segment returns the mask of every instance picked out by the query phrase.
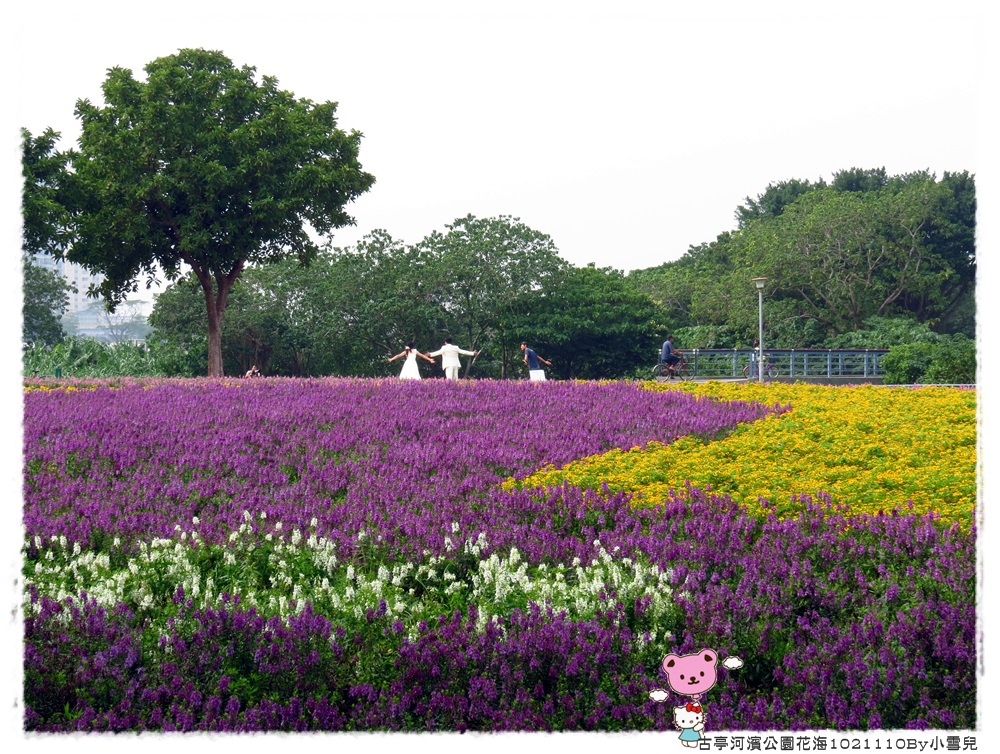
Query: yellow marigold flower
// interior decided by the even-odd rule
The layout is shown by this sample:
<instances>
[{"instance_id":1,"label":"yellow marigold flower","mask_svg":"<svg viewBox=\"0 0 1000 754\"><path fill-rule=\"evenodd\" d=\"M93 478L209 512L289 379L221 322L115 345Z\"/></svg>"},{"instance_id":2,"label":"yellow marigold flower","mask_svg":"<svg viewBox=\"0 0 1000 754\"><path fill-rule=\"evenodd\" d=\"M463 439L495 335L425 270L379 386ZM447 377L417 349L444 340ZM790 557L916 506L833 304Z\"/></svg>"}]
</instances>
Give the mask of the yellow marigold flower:
<instances>
[{"instance_id":1,"label":"yellow marigold flower","mask_svg":"<svg viewBox=\"0 0 1000 754\"><path fill-rule=\"evenodd\" d=\"M545 468L523 481L523 485L569 483L587 487L607 486L634 494L638 504L655 504L687 483L726 494L757 515L764 512L761 500L768 500L779 515L795 515L802 507L793 497L824 491L856 513L874 513L900 508L919 513L933 511L946 521L970 525L976 498L977 431L975 391L941 387L911 389L867 385L836 387L807 384L690 382L678 385L656 384L654 390L678 389L722 400L754 400L770 405L791 405L791 411L738 427L726 438L708 443L688 436L668 446L652 442L643 449L618 450L574 462L563 469Z\"/></svg>"}]
</instances>

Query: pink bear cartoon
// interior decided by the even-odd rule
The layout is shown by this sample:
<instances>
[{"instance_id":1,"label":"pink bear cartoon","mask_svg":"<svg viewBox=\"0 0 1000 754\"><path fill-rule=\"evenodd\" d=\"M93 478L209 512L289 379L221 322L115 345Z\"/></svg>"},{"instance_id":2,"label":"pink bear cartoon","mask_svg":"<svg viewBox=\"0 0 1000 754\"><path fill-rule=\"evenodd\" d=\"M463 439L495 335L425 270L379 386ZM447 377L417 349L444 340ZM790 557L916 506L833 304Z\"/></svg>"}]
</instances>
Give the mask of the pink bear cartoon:
<instances>
[{"instance_id":1,"label":"pink bear cartoon","mask_svg":"<svg viewBox=\"0 0 1000 754\"><path fill-rule=\"evenodd\" d=\"M714 650L704 649L697 653L680 656L671 653L665 657L662 663L663 670L667 677L669 687L676 693L699 700L702 694L708 691L717 683L717 673L718 655Z\"/></svg>"},{"instance_id":2,"label":"pink bear cartoon","mask_svg":"<svg viewBox=\"0 0 1000 754\"><path fill-rule=\"evenodd\" d=\"M717 678L718 652L707 648L695 653L686 655L668 654L662 662L662 668L667 677L668 686L676 693L691 698L696 701L716 684ZM731 656L722 661L722 665L728 669L732 670L742 667L743 663L739 657ZM650 694L650 698L661 703L667 699L667 692L661 689L654 689Z\"/></svg>"}]
</instances>

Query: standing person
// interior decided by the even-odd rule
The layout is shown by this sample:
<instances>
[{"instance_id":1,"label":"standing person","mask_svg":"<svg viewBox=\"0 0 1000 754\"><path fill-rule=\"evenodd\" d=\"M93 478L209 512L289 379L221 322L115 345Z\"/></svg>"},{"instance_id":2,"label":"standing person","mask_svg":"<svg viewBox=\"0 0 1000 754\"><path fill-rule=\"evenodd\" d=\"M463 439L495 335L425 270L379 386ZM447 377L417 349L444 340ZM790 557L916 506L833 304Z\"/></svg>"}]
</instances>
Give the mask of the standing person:
<instances>
[{"instance_id":1,"label":"standing person","mask_svg":"<svg viewBox=\"0 0 1000 754\"><path fill-rule=\"evenodd\" d=\"M544 370L540 366L539 362L543 363L547 366L551 366L551 362L537 355L533 349L529 348L526 342L521 342L520 347L524 354L524 362L528 367L530 380L535 381L546 381Z\"/></svg>"},{"instance_id":2,"label":"standing person","mask_svg":"<svg viewBox=\"0 0 1000 754\"><path fill-rule=\"evenodd\" d=\"M262 376L255 363L244 375L246 378L257 377Z\"/></svg>"},{"instance_id":3,"label":"standing person","mask_svg":"<svg viewBox=\"0 0 1000 754\"><path fill-rule=\"evenodd\" d=\"M419 380L421 379L416 359L418 356L434 364L434 360L416 350L413 343L409 341L406 345L403 351L392 357L388 358L389 363L405 356L405 361L399 377L401 379L412 379Z\"/></svg>"},{"instance_id":4,"label":"standing person","mask_svg":"<svg viewBox=\"0 0 1000 754\"><path fill-rule=\"evenodd\" d=\"M444 344L439 350L427 354L431 357L442 356L442 367L445 373L446 378L450 380L458 380L458 375L461 365L459 355L479 356L479 351L472 351L464 350L454 345L451 337L446 337Z\"/></svg>"},{"instance_id":5,"label":"standing person","mask_svg":"<svg viewBox=\"0 0 1000 754\"><path fill-rule=\"evenodd\" d=\"M670 378L673 379L673 365L681 361L676 354L676 350L673 343L673 335L668 335L667 339L663 344L661 348L660 360L661 364L665 364L670 371Z\"/></svg>"}]
</instances>

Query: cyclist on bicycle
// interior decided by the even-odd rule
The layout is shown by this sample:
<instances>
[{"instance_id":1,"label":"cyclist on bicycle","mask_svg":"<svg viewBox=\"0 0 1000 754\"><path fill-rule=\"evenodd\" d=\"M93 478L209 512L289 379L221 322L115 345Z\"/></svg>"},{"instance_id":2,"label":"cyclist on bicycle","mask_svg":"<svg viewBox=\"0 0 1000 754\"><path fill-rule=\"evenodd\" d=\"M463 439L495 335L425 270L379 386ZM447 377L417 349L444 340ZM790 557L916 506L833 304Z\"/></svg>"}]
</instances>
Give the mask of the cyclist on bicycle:
<instances>
[{"instance_id":1,"label":"cyclist on bicycle","mask_svg":"<svg viewBox=\"0 0 1000 754\"><path fill-rule=\"evenodd\" d=\"M673 378L673 366L680 361L679 357L673 343L673 336L669 335L667 339L662 345L660 357L660 362L665 365L670 371L670 377Z\"/></svg>"}]
</instances>

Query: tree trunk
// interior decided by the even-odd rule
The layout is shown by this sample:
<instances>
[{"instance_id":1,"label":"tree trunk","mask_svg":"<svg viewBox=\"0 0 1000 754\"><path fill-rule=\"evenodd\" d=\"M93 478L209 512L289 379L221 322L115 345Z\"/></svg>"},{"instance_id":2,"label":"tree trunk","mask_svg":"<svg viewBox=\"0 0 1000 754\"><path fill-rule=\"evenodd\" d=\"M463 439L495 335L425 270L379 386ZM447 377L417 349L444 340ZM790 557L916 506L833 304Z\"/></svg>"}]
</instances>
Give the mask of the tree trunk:
<instances>
[{"instance_id":1,"label":"tree trunk","mask_svg":"<svg viewBox=\"0 0 1000 754\"><path fill-rule=\"evenodd\" d=\"M221 341L221 327L224 311L220 312L218 306L218 302L221 297L214 292L211 278L203 278L199 274L199 278L205 295L208 321L208 367L207 376L212 377L223 377L223 369Z\"/></svg>"},{"instance_id":2,"label":"tree trunk","mask_svg":"<svg viewBox=\"0 0 1000 754\"><path fill-rule=\"evenodd\" d=\"M223 368L221 338L221 328L229 293L233 284L242 270L244 262L240 259L228 274L212 275L202 267L193 265L192 268L202 287L205 296L208 322L208 377L224 377Z\"/></svg>"}]
</instances>

